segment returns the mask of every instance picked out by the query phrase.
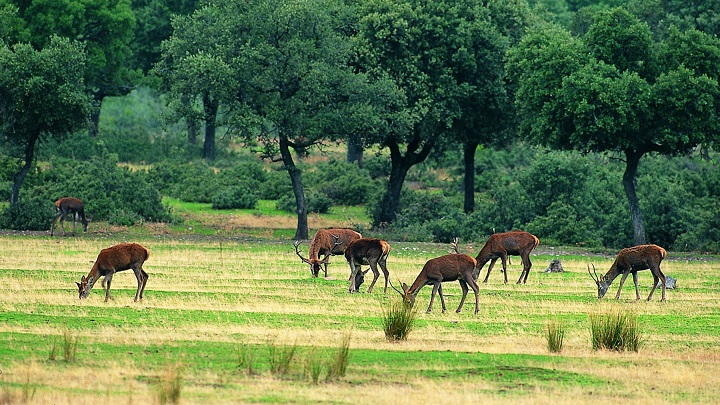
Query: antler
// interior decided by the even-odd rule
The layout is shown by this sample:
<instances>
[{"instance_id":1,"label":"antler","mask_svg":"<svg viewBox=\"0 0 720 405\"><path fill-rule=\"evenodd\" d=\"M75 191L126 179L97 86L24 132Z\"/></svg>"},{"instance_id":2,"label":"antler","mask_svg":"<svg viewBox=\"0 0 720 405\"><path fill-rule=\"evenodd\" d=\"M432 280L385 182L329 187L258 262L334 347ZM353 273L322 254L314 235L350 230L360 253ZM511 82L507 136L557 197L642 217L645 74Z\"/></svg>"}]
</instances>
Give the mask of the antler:
<instances>
[{"instance_id":1,"label":"antler","mask_svg":"<svg viewBox=\"0 0 720 405\"><path fill-rule=\"evenodd\" d=\"M298 249L298 246L303 242L299 240L296 240L294 243L295 252L301 259L304 263L312 264L311 263L308 259L307 259L303 257L300 253Z\"/></svg>"},{"instance_id":2,"label":"antler","mask_svg":"<svg viewBox=\"0 0 720 405\"><path fill-rule=\"evenodd\" d=\"M459 251L458 244L459 238L457 237L455 237L451 243L451 246L456 254L460 254L461 252Z\"/></svg>"},{"instance_id":3,"label":"antler","mask_svg":"<svg viewBox=\"0 0 720 405\"><path fill-rule=\"evenodd\" d=\"M403 297L403 299L405 298L405 294L399 290L392 284L391 280L388 280L390 284L391 287ZM400 282L399 279L398 281Z\"/></svg>"},{"instance_id":4,"label":"antler","mask_svg":"<svg viewBox=\"0 0 720 405\"><path fill-rule=\"evenodd\" d=\"M587 269L589 274L593 280L597 283L599 283L599 276L598 278L594 265L592 263L593 271L595 274L593 277L593 273L590 273L590 265L587 265Z\"/></svg>"}]
</instances>

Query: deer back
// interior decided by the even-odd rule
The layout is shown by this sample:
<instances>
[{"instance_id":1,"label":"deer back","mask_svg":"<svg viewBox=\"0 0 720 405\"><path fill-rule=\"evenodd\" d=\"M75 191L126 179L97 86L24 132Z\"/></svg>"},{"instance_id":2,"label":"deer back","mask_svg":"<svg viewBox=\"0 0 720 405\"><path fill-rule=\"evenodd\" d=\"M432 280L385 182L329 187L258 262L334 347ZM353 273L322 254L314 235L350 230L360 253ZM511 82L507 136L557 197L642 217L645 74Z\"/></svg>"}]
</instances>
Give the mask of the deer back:
<instances>
[{"instance_id":1,"label":"deer back","mask_svg":"<svg viewBox=\"0 0 720 405\"><path fill-rule=\"evenodd\" d=\"M472 277L472 272L477 263L475 259L465 254L449 254L427 261L417 278L409 290L411 293L415 293L422 286L435 281L454 281L466 277Z\"/></svg>"},{"instance_id":2,"label":"deer back","mask_svg":"<svg viewBox=\"0 0 720 405\"><path fill-rule=\"evenodd\" d=\"M388 255L390 250L390 245L385 241L374 238L363 238L352 241L345 251L345 257L348 262L353 261L356 263L365 263L367 258L374 258L378 259Z\"/></svg>"},{"instance_id":3,"label":"deer back","mask_svg":"<svg viewBox=\"0 0 720 405\"><path fill-rule=\"evenodd\" d=\"M350 229L322 229L317 231L310 242L309 255L309 260L319 260L320 255L333 254L338 255L343 254L352 241L362 238L362 235Z\"/></svg>"}]
</instances>

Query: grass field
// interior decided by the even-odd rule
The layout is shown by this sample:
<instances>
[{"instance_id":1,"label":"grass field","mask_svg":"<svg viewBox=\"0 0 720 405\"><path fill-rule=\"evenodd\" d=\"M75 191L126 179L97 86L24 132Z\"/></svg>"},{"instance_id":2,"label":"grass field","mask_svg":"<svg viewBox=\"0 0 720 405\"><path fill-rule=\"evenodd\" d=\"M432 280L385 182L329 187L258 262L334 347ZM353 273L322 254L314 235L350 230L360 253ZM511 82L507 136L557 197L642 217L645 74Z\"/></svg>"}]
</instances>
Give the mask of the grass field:
<instances>
[{"instance_id":1,"label":"grass field","mask_svg":"<svg viewBox=\"0 0 720 405\"><path fill-rule=\"evenodd\" d=\"M621 299L597 300L595 287L584 269L589 261L605 271L611 264L612 257L580 253L559 255L566 273L541 273L555 254L547 247L532 256L534 266L526 285L504 284L497 266L487 284L480 284L480 313L474 316L472 292L461 314L454 313L461 294L458 282L444 285L449 311L443 314L437 300L432 313L425 314L432 288L424 288L417 297L418 321L407 342L391 343L384 338L381 317L384 307L398 296L392 289L383 295L381 278L372 293L347 294L348 265L339 256L332 259L329 279L311 279L308 267L300 262L289 239L174 234L143 235L102 233L78 237L0 236L0 403L138 404L171 402L166 385L174 383L181 403L435 403L446 404L469 403L716 403L720 379L720 261L714 258L671 253L662 270L678 279L678 289L668 291L668 301L660 304L658 290L653 301L635 302L631 279L627 282ZM114 299L107 304L99 282L87 300L79 301L76 286L102 248L124 241L138 241L153 251L145 267L150 276L143 302L134 303L135 279L130 271L115 275L112 287ZM592 351L588 318L591 313L624 309L637 314L643 340L639 352ZM411 283L427 259L448 253L448 245L393 243L388 265L392 279ZM346 375L327 382L325 366L349 336L350 355ZM543 330L551 320L560 322L567 329L561 354L549 354ZM286 373L272 373L273 355L296 348ZM640 273L641 295L646 298L653 279L647 270ZM517 259L508 271L511 280L519 275L521 267ZM317 383L311 376L312 364L320 371ZM477 253L480 246L464 246L467 252ZM62 352L69 347L75 352L66 360ZM618 283L612 285L607 297L614 297Z\"/></svg>"}]
</instances>

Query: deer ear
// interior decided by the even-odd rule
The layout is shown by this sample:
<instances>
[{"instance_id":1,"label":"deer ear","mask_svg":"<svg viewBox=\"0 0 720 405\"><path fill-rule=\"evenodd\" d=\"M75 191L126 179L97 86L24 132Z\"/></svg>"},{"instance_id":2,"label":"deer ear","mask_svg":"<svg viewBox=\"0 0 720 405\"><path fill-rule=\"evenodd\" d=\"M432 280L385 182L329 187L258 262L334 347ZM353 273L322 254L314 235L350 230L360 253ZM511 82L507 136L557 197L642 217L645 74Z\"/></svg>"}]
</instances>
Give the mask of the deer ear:
<instances>
[{"instance_id":1,"label":"deer ear","mask_svg":"<svg viewBox=\"0 0 720 405\"><path fill-rule=\"evenodd\" d=\"M83 276L81 278L81 283L84 282L85 282L86 278L87 277Z\"/></svg>"},{"instance_id":2,"label":"deer ear","mask_svg":"<svg viewBox=\"0 0 720 405\"><path fill-rule=\"evenodd\" d=\"M407 292L409 288L406 283L402 283L402 287L405 292Z\"/></svg>"}]
</instances>

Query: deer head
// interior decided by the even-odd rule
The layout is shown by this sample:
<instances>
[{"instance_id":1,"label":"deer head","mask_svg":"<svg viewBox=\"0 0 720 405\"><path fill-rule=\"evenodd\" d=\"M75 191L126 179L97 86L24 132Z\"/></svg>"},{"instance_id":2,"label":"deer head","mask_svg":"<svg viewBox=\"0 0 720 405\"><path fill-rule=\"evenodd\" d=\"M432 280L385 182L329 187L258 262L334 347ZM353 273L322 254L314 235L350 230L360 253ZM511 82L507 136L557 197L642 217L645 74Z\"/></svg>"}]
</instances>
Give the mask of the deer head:
<instances>
[{"instance_id":1,"label":"deer head","mask_svg":"<svg viewBox=\"0 0 720 405\"><path fill-rule=\"evenodd\" d=\"M414 307L415 299L415 295L410 293L409 292L410 287L405 284L406 283L401 283L401 287L403 291L398 290L394 285L390 282L391 287L397 292L401 295L402 298L404 303L410 308Z\"/></svg>"},{"instance_id":2,"label":"deer head","mask_svg":"<svg viewBox=\"0 0 720 405\"><path fill-rule=\"evenodd\" d=\"M92 275L87 277L83 276L80 283L76 283L78 287L79 299L83 299L87 298L96 280Z\"/></svg>"},{"instance_id":3,"label":"deer head","mask_svg":"<svg viewBox=\"0 0 720 405\"><path fill-rule=\"evenodd\" d=\"M328 263L329 257L326 256L323 260L315 259L308 259L302 256L299 251L298 246L303 242L299 240L294 241L295 252L301 259L305 263L309 264L312 276L313 277L318 277L322 264Z\"/></svg>"},{"instance_id":4,"label":"deer head","mask_svg":"<svg viewBox=\"0 0 720 405\"><path fill-rule=\"evenodd\" d=\"M588 272L593 280L596 284L598 289L598 298L601 299L606 293L609 287L610 283L607 281L605 276L602 277L602 279L598 276L595 269L594 265L592 263L593 273L590 272L590 265L587 266Z\"/></svg>"}]
</instances>

